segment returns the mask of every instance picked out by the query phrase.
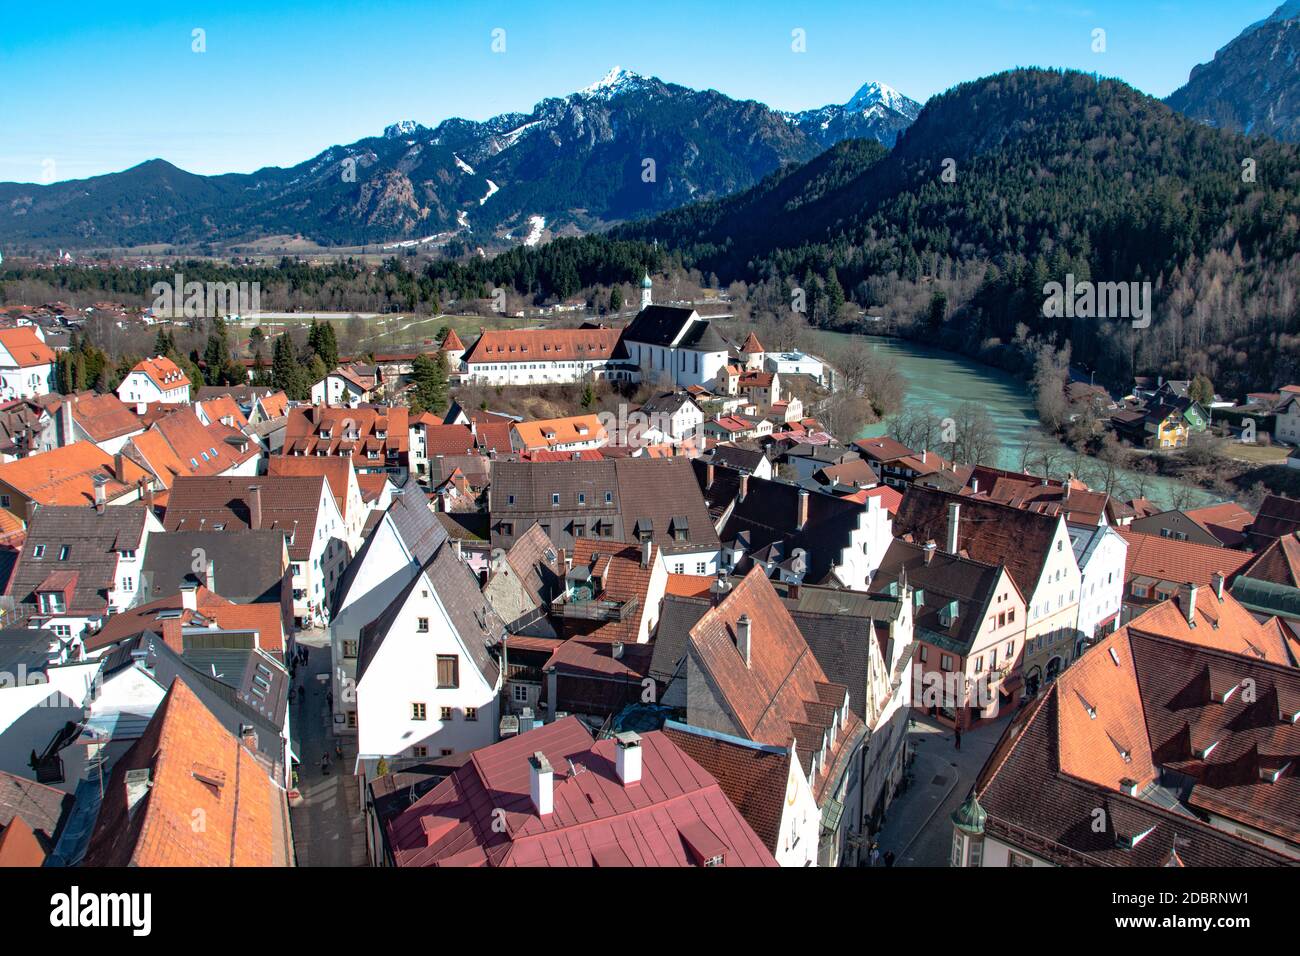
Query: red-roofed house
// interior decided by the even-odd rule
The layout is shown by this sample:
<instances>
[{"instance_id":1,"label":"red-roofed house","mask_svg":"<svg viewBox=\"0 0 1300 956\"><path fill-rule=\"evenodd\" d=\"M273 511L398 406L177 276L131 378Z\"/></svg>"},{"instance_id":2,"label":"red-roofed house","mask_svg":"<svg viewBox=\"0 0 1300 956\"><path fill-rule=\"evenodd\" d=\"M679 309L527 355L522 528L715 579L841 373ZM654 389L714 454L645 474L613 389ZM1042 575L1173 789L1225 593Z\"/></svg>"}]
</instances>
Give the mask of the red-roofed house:
<instances>
[{"instance_id":1,"label":"red-roofed house","mask_svg":"<svg viewBox=\"0 0 1300 956\"><path fill-rule=\"evenodd\" d=\"M45 343L42 335L36 326L24 326L0 330L0 399L32 398L54 391L54 366L56 359L54 353Z\"/></svg>"},{"instance_id":2,"label":"red-roofed house","mask_svg":"<svg viewBox=\"0 0 1300 956\"><path fill-rule=\"evenodd\" d=\"M775 866L775 860L717 782L663 733L626 733L596 742L576 718L567 718L475 751L461 768L388 824L384 849L388 861L397 866L544 866L567 867L692 866Z\"/></svg>"},{"instance_id":3,"label":"red-roofed house","mask_svg":"<svg viewBox=\"0 0 1300 956\"><path fill-rule=\"evenodd\" d=\"M687 724L765 744L792 748L797 753L799 766L819 808L822 834L818 852L818 865L837 866L852 834L859 833L863 818L861 774L855 770L866 735L862 720L850 710L848 688L830 682L761 566L756 565L719 604L706 612L689 632L686 660Z\"/></svg>"},{"instance_id":4,"label":"red-roofed house","mask_svg":"<svg viewBox=\"0 0 1300 956\"><path fill-rule=\"evenodd\" d=\"M170 359L164 356L151 357L138 362L118 387L117 392L119 399L124 403L132 406L153 402L189 404L190 400L190 381L182 370Z\"/></svg>"}]
</instances>

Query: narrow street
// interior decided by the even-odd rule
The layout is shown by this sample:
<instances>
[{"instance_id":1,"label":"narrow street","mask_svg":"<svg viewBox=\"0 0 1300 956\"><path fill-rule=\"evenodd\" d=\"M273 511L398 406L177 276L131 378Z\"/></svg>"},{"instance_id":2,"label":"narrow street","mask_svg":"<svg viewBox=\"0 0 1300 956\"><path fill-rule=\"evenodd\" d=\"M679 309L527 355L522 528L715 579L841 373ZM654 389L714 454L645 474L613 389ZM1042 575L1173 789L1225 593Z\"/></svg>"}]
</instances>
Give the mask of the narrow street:
<instances>
[{"instance_id":1,"label":"narrow street","mask_svg":"<svg viewBox=\"0 0 1300 956\"><path fill-rule=\"evenodd\" d=\"M896 854L895 866L948 867L952 840L951 813L959 807L1010 719L1008 712L995 720L962 734L960 751L955 748L953 730L926 716L914 716L908 742L914 756L910 769L910 783L907 790L896 798L886 814L886 825L877 836L881 857L887 850Z\"/></svg>"},{"instance_id":2,"label":"narrow street","mask_svg":"<svg viewBox=\"0 0 1300 956\"><path fill-rule=\"evenodd\" d=\"M293 739L301 762L299 766L299 789L304 799L290 810L297 866L367 866L363 823L360 812L358 779L351 774L356 755L355 738L333 736L330 707L327 698L331 683L319 679L318 675L328 676L331 666L328 633L323 628L298 631L297 644L308 649L308 663L295 671L294 686L306 689L305 698L299 693L292 704ZM329 755L329 772L324 774L321 762L324 754ZM341 761L335 754L336 742L342 744L343 755Z\"/></svg>"}]
</instances>

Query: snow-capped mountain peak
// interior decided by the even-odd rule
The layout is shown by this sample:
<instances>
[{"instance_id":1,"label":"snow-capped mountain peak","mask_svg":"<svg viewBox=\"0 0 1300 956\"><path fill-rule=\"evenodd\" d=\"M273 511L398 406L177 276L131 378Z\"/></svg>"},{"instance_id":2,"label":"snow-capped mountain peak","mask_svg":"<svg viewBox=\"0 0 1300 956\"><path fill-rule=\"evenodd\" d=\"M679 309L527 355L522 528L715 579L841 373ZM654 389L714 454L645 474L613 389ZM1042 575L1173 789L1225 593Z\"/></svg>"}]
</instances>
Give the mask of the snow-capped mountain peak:
<instances>
[{"instance_id":1,"label":"snow-capped mountain peak","mask_svg":"<svg viewBox=\"0 0 1300 956\"><path fill-rule=\"evenodd\" d=\"M916 103L888 85L873 81L862 86L844 106L844 111L848 113L865 113L875 106L880 105L914 119L917 113Z\"/></svg>"},{"instance_id":2,"label":"snow-capped mountain peak","mask_svg":"<svg viewBox=\"0 0 1300 956\"><path fill-rule=\"evenodd\" d=\"M415 120L403 120L386 127L383 134L386 139L393 139L412 134L418 129L419 125Z\"/></svg>"},{"instance_id":3,"label":"snow-capped mountain peak","mask_svg":"<svg viewBox=\"0 0 1300 956\"><path fill-rule=\"evenodd\" d=\"M599 80L595 83L579 91L577 95L585 97L595 97L607 99L619 94L635 89L644 83L646 78L634 72L616 65Z\"/></svg>"}]
</instances>

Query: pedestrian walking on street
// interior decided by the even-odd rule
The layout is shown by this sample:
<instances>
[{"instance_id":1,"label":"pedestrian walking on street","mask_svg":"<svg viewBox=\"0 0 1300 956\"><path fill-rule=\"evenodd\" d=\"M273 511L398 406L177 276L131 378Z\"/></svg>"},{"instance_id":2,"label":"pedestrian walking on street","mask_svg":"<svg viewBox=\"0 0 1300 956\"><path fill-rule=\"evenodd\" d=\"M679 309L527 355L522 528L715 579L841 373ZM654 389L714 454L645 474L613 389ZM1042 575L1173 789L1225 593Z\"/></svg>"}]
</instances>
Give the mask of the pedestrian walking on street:
<instances>
[{"instance_id":1,"label":"pedestrian walking on street","mask_svg":"<svg viewBox=\"0 0 1300 956\"><path fill-rule=\"evenodd\" d=\"M891 849L891 851L887 851L884 855L885 866L888 868L893 866L895 861L895 856Z\"/></svg>"},{"instance_id":2,"label":"pedestrian walking on street","mask_svg":"<svg viewBox=\"0 0 1300 956\"><path fill-rule=\"evenodd\" d=\"M869 855L870 865L874 868L877 864L880 854L878 843L873 842L871 845Z\"/></svg>"},{"instance_id":3,"label":"pedestrian walking on street","mask_svg":"<svg viewBox=\"0 0 1300 956\"><path fill-rule=\"evenodd\" d=\"M328 775L330 766L329 755L326 753L322 755L321 766L322 774Z\"/></svg>"},{"instance_id":4,"label":"pedestrian walking on street","mask_svg":"<svg viewBox=\"0 0 1300 956\"><path fill-rule=\"evenodd\" d=\"M955 749L960 751L961 747L961 732L959 727L955 731Z\"/></svg>"}]
</instances>

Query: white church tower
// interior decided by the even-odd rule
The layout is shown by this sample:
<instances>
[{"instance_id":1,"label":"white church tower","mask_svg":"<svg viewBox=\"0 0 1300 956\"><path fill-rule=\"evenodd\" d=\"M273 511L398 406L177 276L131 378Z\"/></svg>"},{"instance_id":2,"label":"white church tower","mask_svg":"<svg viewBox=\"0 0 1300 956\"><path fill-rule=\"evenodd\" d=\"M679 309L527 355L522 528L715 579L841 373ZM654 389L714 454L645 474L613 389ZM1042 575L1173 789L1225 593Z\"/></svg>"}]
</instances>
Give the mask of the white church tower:
<instances>
[{"instance_id":1,"label":"white church tower","mask_svg":"<svg viewBox=\"0 0 1300 956\"><path fill-rule=\"evenodd\" d=\"M652 303L652 283L647 271L641 284L641 310L649 307Z\"/></svg>"}]
</instances>

